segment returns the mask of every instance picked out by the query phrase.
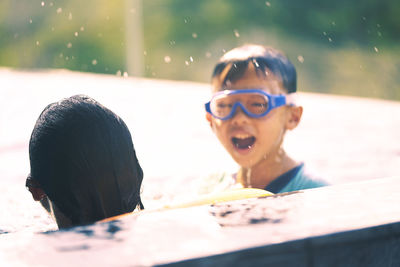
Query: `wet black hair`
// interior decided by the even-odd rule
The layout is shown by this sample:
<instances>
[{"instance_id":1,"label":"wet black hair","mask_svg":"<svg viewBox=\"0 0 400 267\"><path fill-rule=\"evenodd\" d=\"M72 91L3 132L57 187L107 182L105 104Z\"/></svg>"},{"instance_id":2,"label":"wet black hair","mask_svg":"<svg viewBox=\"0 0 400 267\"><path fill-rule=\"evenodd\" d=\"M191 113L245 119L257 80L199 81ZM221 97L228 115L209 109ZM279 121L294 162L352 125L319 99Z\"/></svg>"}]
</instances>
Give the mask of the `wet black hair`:
<instances>
[{"instance_id":1,"label":"wet black hair","mask_svg":"<svg viewBox=\"0 0 400 267\"><path fill-rule=\"evenodd\" d=\"M215 67L212 74L212 78L219 77L224 72L226 72L225 77L220 77L222 80L219 85L222 90L230 82L234 82L240 79L244 75L250 64L254 65L257 76L267 77L269 71L279 79L281 80L284 88L289 94L297 91L297 76L295 67L283 53L273 48L259 45L247 44L229 51L223 56L221 58Z\"/></svg>"},{"instance_id":2,"label":"wet black hair","mask_svg":"<svg viewBox=\"0 0 400 267\"><path fill-rule=\"evenodd\" d=\"M29 149L30 164L31 170L30 176L37 181L48 197L66 217L70 219L73 225L89 224L102 219L133 211L137 207L144 209L140 196L141 185L143 178L143 172L136 155L129 130L123 120L111 111L90 97L82 95L77 95L49 105L42 112L37 120L30 138Z\"/></svg>"}]
</instances>

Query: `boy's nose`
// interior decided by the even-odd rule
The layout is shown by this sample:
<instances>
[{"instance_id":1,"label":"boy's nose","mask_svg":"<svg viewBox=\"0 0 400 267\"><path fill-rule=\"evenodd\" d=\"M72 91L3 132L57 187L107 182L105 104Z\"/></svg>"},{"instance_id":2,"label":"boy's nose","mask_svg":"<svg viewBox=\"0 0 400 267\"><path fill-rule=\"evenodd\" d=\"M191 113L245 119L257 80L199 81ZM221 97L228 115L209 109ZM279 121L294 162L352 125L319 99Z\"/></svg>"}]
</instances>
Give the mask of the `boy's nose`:
<instances>
[{"instance_id":1,"label":"boy's nose","mask_svg":"<svg viewBox=\"0 0 400 267\"><path fill-rule=\"evenodd\" d=\"M242 108L243 107L237 106L233 116L232 118L232 122L238 124L244 123L248 121L249 119L249 118L245 113Z\"/></svg>"}]
</instances>

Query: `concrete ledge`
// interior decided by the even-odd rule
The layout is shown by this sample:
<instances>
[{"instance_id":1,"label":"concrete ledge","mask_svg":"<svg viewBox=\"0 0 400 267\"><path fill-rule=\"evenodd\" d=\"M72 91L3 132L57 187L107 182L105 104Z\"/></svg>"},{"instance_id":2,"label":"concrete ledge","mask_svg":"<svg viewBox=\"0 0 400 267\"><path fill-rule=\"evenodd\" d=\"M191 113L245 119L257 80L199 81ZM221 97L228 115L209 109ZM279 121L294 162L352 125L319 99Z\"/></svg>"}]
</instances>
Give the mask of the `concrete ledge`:
<instances>
[{"instance_id":1,"label":"concrete ledge","mask_svg":"<svg viewBox=\"0 0 400 267\"><path fill-rule=\"evenodd\" d=\"M305 266L323 267L328 266L361 266L365 267L372 266L400 266L400 222L390 224L350 231L309 238L247 249L214 256L193 259L162 265L163 266L296 266L300 267Z\"/></svg>"},{"instance_id":2,"label":"concrete ledge","mask_svg":"<svg viewBox=\"0 0 400 267\"><path fill-rule=\"evenodd\" d=\"M25 264L31 266L72 266L84 261L86 265L107 266L143 266L167 264L174 265L246 266L274 264L282 266L397 266L400 260L400 193L400 178L388 178L307 190L261 198L249 199L196 207L161 211L149 211L128 215L114 221L42 234L27 234L21 233L0 235L0 258L11 266L20 266Z\"/></svg>"}]
</instances>

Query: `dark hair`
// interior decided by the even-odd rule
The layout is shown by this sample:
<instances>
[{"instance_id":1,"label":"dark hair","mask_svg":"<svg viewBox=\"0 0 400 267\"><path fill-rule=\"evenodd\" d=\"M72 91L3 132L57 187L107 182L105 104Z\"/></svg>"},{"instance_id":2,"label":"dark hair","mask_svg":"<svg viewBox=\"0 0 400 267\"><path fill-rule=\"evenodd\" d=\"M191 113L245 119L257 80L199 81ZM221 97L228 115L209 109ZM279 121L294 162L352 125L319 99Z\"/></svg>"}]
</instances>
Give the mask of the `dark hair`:
<instances>
[{"instance_id":1,"label":"dark hair","mask_svg":"<svg viewBox=\"0 0 400 267\"><path fill-rule=\"evenodd\" d=\"M64 215L70 219L73 225L86 224L109 217L133 211L138 206L143 209L140 197L140 190L143 177L143 173L136 156L129 130L121 118L88 96L76 95L58 102L48 105L40 115L35 125L30 139L29 148L31 171L31 177L37 181L48 197L59 209Z\"/></svg>"},{"instance_id":2,"label":"dark hair","mask_svg":"<svg viewBox=\"0 0 400 267\"><path fill-rule=\"evenodd\" d=\"M219 77L223 72L226 73L225 77L221 77L222 81L220 84L223 88L227 85L228 81L234 82L240 79L247 70L250 63L254 65L257 75L260 76L267 77L268 70L272 72L277 78L281 79L283 86L287 91L289 93L296 92L297 88L296 81L297 77L295 67L283 53L273 48L259 45L245 45L229 51L222 57L215 67L211 78Z\"/></svg>"}]
</instances>

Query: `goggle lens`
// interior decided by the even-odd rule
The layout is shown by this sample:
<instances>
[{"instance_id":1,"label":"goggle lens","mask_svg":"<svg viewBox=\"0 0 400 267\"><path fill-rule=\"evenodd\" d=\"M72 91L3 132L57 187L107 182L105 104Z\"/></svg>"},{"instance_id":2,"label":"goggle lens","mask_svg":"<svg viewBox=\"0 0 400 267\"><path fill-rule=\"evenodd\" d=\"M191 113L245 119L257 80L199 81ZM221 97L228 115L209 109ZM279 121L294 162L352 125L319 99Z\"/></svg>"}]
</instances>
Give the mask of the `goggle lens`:
<instances>
[{"instance_id":1,"label":"goggle lens","mask_svg":"<svg viewBox=\"0 0 400 267\"><path fill-rule=\"evenodd\" d=\"M268 111L269 101L268 97L262 94L258 93L241 93L239 94L234 94L230 95L228 94L224 94L218 95L213 98L210 103L210 107L212 114L220 118L224 118L230 116L233 111L231 110L238 107L236 103L239 103L245 108L247 112L257 116L263 114Z\"/></svg>"}]
</instances>

